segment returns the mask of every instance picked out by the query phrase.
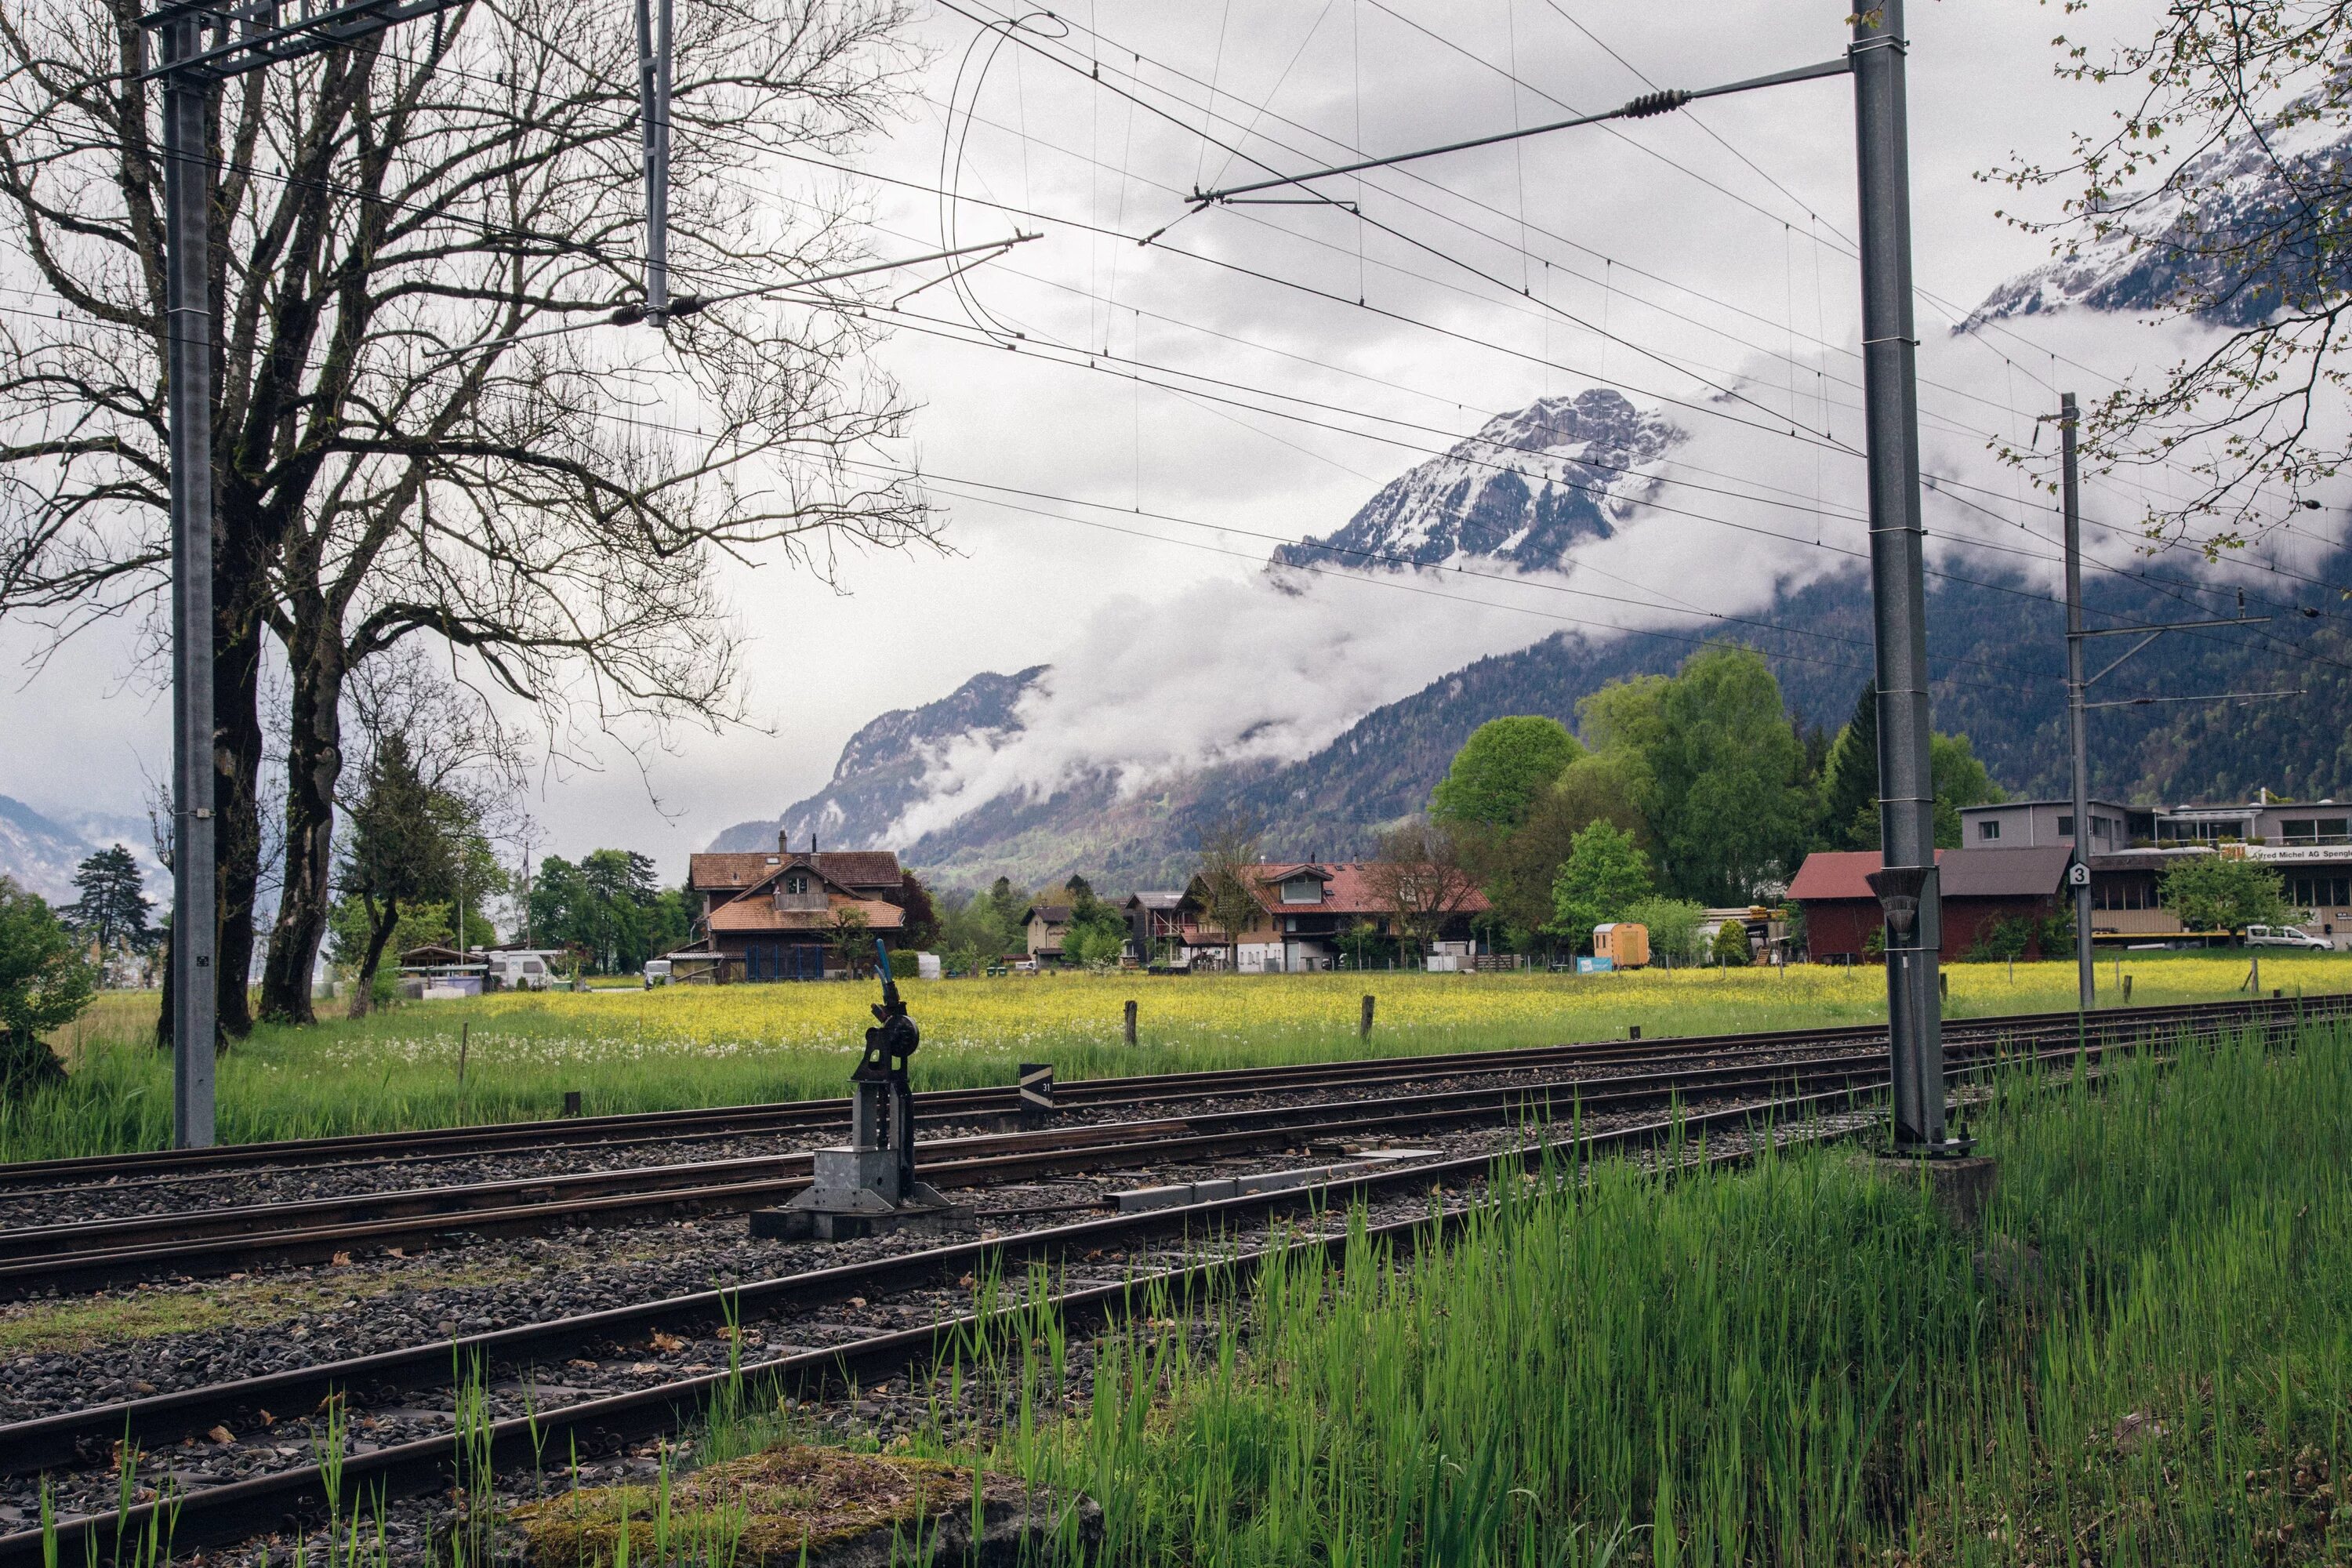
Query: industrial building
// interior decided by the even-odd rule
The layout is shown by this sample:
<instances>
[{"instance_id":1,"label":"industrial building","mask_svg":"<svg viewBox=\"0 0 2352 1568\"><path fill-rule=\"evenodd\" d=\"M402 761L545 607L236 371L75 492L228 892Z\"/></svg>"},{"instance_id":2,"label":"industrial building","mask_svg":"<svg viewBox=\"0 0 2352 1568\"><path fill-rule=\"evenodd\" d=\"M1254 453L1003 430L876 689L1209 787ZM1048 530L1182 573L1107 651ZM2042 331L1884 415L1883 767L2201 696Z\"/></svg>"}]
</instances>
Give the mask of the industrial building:
<instances>
[{"instance_id":1,"label":"industrial building","mask_svg":"<svg viewBox=\"0 0 2352 1568\"><path fill-rule=\"evenodd\" d=\"M2186 934L2179 920L2160 905L2158 889L2163 873L2184 857L2220 854L2267 863L2278 868L2287 901L2304 916L2309 929L2344 947L2352 946L2352 807L2329 798L2314 804L2274 800L2264 790L2251 803L2138 806L2093 801L2090 854L2094 936L2110 942L2148 941ZM2073 810L2068 802L2035 800L1966 808L1961 813L1963 843L1973 849L2074 845Z\"/></svg>"}]
</instances>

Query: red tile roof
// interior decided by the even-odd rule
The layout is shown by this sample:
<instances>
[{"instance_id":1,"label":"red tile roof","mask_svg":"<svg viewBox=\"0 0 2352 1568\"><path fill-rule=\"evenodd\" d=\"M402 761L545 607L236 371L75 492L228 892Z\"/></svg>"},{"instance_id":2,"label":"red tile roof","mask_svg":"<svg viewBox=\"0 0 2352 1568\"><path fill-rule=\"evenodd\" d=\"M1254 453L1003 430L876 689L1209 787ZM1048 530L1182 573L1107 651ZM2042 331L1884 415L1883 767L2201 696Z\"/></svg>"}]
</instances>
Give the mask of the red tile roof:
<instances>
[{"instance_id":1,"label":"red tile roof","mask_svg":"<svg viewBox=\"0 0 2352 1568\"><path fill-rule=\"evenodd\" d=\"M718 852L691 855L689 862L689 886L698 892L735 892L753 887L791 866L813 867L821 876L843 887L857 890L898 889L905 877L894 852L871 850L810 853Z\"/></svg>"},{"instance_id":2,"label":"red tile roof","mask_svg":"<svg viewBox=\"0 0 2352 1568\"><path fill-rule=\"evenodd\" d=\"M906 913L897 906L877 900L856 900L835 896L829 899L827 910L778 910L772 899L762 897L738 898L713 910L709 921L713 935L790 931L830 934L835 929L835 912L847 907L863 911L868 930L883 932L902 929Z\"/></svg>"}]
</instances>

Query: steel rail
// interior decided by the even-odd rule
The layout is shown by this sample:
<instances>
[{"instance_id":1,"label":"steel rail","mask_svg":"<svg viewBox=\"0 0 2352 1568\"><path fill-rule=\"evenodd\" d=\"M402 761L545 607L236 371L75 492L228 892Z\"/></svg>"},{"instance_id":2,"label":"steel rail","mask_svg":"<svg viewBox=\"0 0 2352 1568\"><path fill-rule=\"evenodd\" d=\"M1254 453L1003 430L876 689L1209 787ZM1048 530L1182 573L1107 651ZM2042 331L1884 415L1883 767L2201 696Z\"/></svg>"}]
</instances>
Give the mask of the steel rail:
<instances>
[{"instance_id":1,"label":"steel rail","mask_svg":"<svg viewBox=\"0 0 2352 1568\"><path fill-rule=\"evenodd\" d=\"M626 1189L607 1194L305 1226L302 1219L351 1206L341 1199L288 1205L289 1228L142 1242L205 1226L205 1216L143 1216L1 1235L16 1255L0 1263L0 1298L249 1268L264 1263L318 1261L356 1249L444 1240L453 1235L511 1237L583 1222L749 1210L778 1203L807 1187L809 1158L804 1152L707 1167L666 1167L573 1179L582 1190L616 1183ZM950 1189L1135 1164L1178 1164L1297 1142L1302 1138L1369 1137L1581 1107L1589 1114L1612 1114L1692 1098L1713 1099L1865 1080L1884 1069L1883 1060L1867 1053L1822 1062L1713 1068L1632 1079L1516 1084L1421 1096L1410 1103L1351 1100L1134 1124L1114 1123L971 1141L1001 1151L925 1161L926 1179ZM224 1218L228 1225L278 1217L274 1205ZM546 1189L554 1184L540 1181L473 1189L504 1198L509 1187Z\"/></svg>"},{"instance_id":2,"label":"steel rail","mask_svg":"<svg viewBox=\"0 0 2352 1568\"><path fill-rule=\"evenodd\" d=\"M251 1236L268 1231L319 1230L398 1219L451 1220L467 1214L634 1194L662 1193L807 1173L810 1156L804 1152L555 1174L53 1224L0 1231L0 1261ZM1112 1123L1081 1123L1049 1131L931 1141L927 1146L927 1165L941 1158L1118 1144L1166 1133L1254 1126L1272 1128L1340 1113L1340 1104L1323 1102ZM1752 1084L1756 1074L1845 1067L1870 1058L1830 1057L1759 1064L1714 1062L1707 1066L1495 1088L1494 1094L1530 1089L1556 1094L1574 1083L1630 1089L1662 1081L1693 1088L1709 1083ZM2070 1031L2053 1026L1955 1038L1949 1055L1958 1058L2025 1039L2051 1039ZM1441 1107L1452 1103L1444 1093L1418 1095L1416 1104ZM1680 1052L1658 1059L1663 1066L1706 1054ZM2129 1019L2135 1030L2149 1026L2148 1019Z\"/></svg>"},{"instance_id":3,"label":"steel rail","mask_svg":"<svg viewBox=\"0 0 2352 1568\"><path fill-rule=\"evenodd\" d=\"M386 1393L451 1383L459 1364L519 1365L583 1345L628 1342L658 1327L690 1330L919 1286L927 1279L972 1272L972 1266L1024 1265L1108 1238L1146 1239L1173 1231L1189 1236L1200 1218L1279 1213L1339 1193L1352 1199L1425 1181L1437 1185L1514 1156L1508 1150L1359 1173L1301 1187L1088 1221L876 1258L765 1280L650 1301L39 1417L0 1427L0 1470L20 1472L54 1467L59 1455L84 1452L126 1436L140 1443L169 1442L268 1407L307 1409L335 1391L362 1388ZM1868 1082L1580 1133L1567 1147L1586 1152L1619 1146L1670 1126L1693 1134L1769 1118L1792 1108L1816 1112L1856 1104L1857 1096L1884 1090L1884 1065ZM2056 1046L2024 1056L1983 1060L1961 1069L1967 1078L2005 1067L2102 1061L2108 1051L2137 1049L2152 1039L2208 1038L2229 1031L2231 1021L2215 1019L2195 1032L2149 1030L2130 1040ZM1539 1141L1515 1152L1530 1163L1561 1145ZM2272 1019L2263 1027L2273 1037L2294 1020Z\"/></svg>"},{"instance_id":4,"label":"steel rail","mask_svg":"<svg viewBox=\"0 0 2352 1568\"><path fill-rule=\"evenodd\" d=\"M762 1289L808 1303L1050 1262L1080 1249L1174 1234L1212 1237L1297 1213L1325 1214L1384 1193L1481 1181L1514 1154L1507 1151L1380 1172L1278 1193L1253 1194L947 1247L657 1304L717 1318L738 1312ZM966 1313L929 1324L493 1422L487 1436L493 1466L529 1464L571 1434L590 1434L592 1445L678 1429L699 1418L712 1398L736 1380L820 1389L935 1360L992 1326L989 1317ZM108 1554L116 1540L131 1541L166 1520L170 1551L233 1542L304 1523L324 1510L327 1474L315 1463L182 1493L108 1514L82 1515L0 1537L0 1565ZM516 1348L488 1334L349 1363L341 1380L291 1373L0 1428L0 1454L15 1457L35 1445L89 1444L201 1429L191 1425L203 1413L218 1419L229 1394L254 1400L359 1386L418 1387L428 1362L446 1384L467 1360ZM1645 1122L1516 1151L1523 1169L1721 1130L1775 1123L1791 1114L1831 1110L1845 1096L1827 1094ZM1237 1276L1290 1250L1286 1244L1230 1252L1183 1267L1052 1295L1051 1305L1085 1321L1119 1314L1130 1305ZM445 1485L460 1440L454 1431L341 1458L342 1504L368 1496L412 1495ZM620 1309L537 1328L598 1341L651 1321L645 1309ZM1445 1222L1442 1211L1370 1227L1384 1238ZM1344 1231L1297 1245L1345 1246ZM1026 1304L1003 1309L993 1321L1030 1310ZM1707 1159L1737 1159L1739 1152L1717 1152Z\"/></svg>"},{"instance_id":5,"label":"steel rail","mask_svg":"<svg viewBox=\"0 0 2352 1568\"><path fill-rule=\"evenodd\" d=\"M497 1151L743 1135L837 1124L846 1120L846 1100L823 1100L364 1133L174 1151L145 1151L0 1163L0 1191L41 1181L94 1183L154 1173L189 1174L236 1167L348 1161L375 1151L390 1160L474 1156ZM1070 1107L1149 1102L1372 1080L1411 1081L1417 1077L1509 1072L1566 1060L1605 1062L1728 1049L1757 1051L1885 1039L1885 1023L1577 1043L1547 1046L1064 1081L1056 1085L1056 1102ZM1956 1040L2042 1025L2104 1030L2178 1016L2304 1007L2328 1010L2352 1005L2352 995L2331 994L2305 998L2155 1005L2083 1014L2066 1011L1948 1020ZM919 1118L932 1122L1017 1110L1017 1091L1012 1085L919 1092Z\"/></svg>"}]
</instances>

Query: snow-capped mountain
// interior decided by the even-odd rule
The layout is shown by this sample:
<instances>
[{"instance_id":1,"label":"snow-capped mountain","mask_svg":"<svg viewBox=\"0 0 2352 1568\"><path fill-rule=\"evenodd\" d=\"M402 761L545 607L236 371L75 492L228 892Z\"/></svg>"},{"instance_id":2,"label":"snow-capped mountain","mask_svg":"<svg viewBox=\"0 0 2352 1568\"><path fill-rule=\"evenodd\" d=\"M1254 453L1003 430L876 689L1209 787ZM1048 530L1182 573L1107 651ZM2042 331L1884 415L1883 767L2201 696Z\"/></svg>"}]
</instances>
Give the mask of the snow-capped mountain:
<instances>
[{"instance_id":1,"label":"snow-capped mountain","mask_svg":"<svg viewBox=\"0 0 2352 1568\"><path fill-rule=\"evenodd\" d=\"M1647 491L1654 480L1643 471L1682 438L1680 431L1656 412L1639 409L1616 390L1602 388L1538 402L1496 417L1443 456L1420 464L1383 488L1342 527L1329 535L1276 550L1276 564L1363 567L1439 564L1461 554L1499 558L1528 571L1557 567L1573 543L1612 534L1630 500Z\"/></svg>"},{"instance_id":2,"label":"snow-capped mountain","mask_svg":"<svg viewBox=\"0 0 2352 1568\"><path fill-rule=\"evenodd\" d=\"M2115 203L2109 232L2002 284L1955 331L1967 331L1992 320L2051 312L2074 305L2104 311L2153 312L2193 303L2198 315L2221 327L2244 327L2265 320L2284 303L2320 289L2338 294L2352 283L2352 257L2345 253L2341 211L2306 221L2294 216L2317 192L2323 204L2337 201L2352 174L2352 129L2338 89L2322 89L2299 100L2269 121L2262 137L2234 135L2182 163L2163 186ZM2317 235L2334 242L2322 247L2309 243Z\"/></svg>"},{"instance_id":3,"label":"snow-capped mountain","mask_svg":"<svg viewBox=\"0 0 2352 1568\"><path fill-rule=\"evenodd\" d=\"M860 729L843 748L831 782L818 793L788 807L781 818L739 823L721 832L709 847L717 851L773 850L782 832L795 847L812 842L844 849L887 844L890 826L926 793L928 778L948 747L961 739L1005 734L1020 727L1014 706L1047 669L1039 665L1009 676L990 671L975 676L947 697L915 709L887 711Z\"/></svg>"}]
</instances>

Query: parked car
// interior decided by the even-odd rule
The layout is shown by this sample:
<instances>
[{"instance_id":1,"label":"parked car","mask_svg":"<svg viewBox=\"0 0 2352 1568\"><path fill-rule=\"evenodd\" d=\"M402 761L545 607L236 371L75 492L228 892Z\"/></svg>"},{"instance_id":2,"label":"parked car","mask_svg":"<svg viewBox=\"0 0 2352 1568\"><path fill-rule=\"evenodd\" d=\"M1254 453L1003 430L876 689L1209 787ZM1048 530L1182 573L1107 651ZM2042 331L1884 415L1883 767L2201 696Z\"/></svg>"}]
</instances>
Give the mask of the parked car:
<instances>
[{"instance_id":1,"label":"parked car","mask_svg":"<svg viewBox=\"0 0 2352 1568\"><path fill-rule=\"evenodd\" d=\"M643 966L643 980L645 988L649 990L657 986L666 986L672 983L673 973L672 961L666 959L648 959Z\"/></svg>"},{"instance_id":2,"label":"parked car","mask_svg":"<svg viewBox=\"0 0 2352 1568\"><path fill-rule=\"evenodd\" d=\"M2326 951L2333 951L2333 943L2325 937L2313 934L2294 926L2250 925L2246 930L2244 940L2247 946L2268 945Z\"/></svg>"}]
</instances>

